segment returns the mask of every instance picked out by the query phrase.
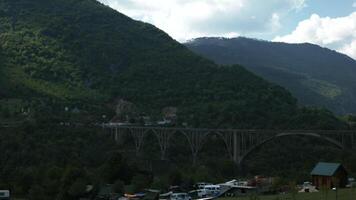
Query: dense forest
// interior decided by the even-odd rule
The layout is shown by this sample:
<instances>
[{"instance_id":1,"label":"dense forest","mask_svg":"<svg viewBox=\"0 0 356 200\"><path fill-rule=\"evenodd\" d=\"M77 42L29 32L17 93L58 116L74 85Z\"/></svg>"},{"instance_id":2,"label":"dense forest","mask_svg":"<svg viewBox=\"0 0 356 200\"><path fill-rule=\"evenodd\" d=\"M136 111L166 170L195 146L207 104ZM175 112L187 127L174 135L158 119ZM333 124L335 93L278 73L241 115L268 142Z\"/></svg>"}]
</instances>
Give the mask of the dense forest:
<instances>
[{"instance_id":1,"label":"dense forest","mask_svg":"<svg viewBox=\"0 0 356 200\"><path fill-rule=\"evenodd\" d=\"M249 70L272 82L280 85L288 89L294 96L298 98L299 103L304 105L323 106L338 114L343 114L356 113L356 99L355 95L356 87L356 61L346 55L312 44L290 44L278 42L272 42L240 37L231 39L223 38L198 38L187 43L185 45L193 51L220 64L241 64Z\"/></svg>"},{"instance_id":2,"label":"dense forest","mask_svg":"<svg viewBox=\"0 0 356 200\"><path fill-rule=\"evenodd\" d=\"M306 177L310 166L321 159L347 162L349 169L354 169L352 157L347 151L344 156L324 157L328 153L338 151L332 148L325 148L326 144L300 137L273 141L291 145L281 147L273 144L261 148L246 161L246 169L239 168L225 155L224 150L214 138L209 139L203 149L196 166L192 168L186 141L179 137L170 150L168 161L155 165L159 159L157 142L150 136L140 156L132 153L132 143L117 145L97 124L109 121L118 114L117 105L122 99L134 108L134 116L147 116L159 120L163 118L162 111L167 107L177 108L177 122L173 125L206 128L283 129L348 129L348 125L325 109L300 107L295 99L288 91L253 74L241 66L221 66L195 54L152 25L133 20L94 0L1 0L0 6L0 124L0 188L9 188L16 195L33 199L74 199L91 194L86 193L87 185L93 185L96 190L108 183L115 185L118 192L134 192L149 187L163 189L171 185L180 185L189 188L194 181L207 181L218 182L239 176L260 173L273 176L284 176L286 171L301 167L302 178ZM302 153L293 153L294 163L309 161L305 166L280 164L281 156L288 155L297 149ZM316 147L318 151L307 158L302 156ZM305 150L299 150L301 143ZM270 160L271 155L279 155Z\"/></svg>"},{"instance_id":3,"label":"dense forest","mask_svg":"<svg viewBox=\"0 0 356 200\"><path fill-rule=\"evenodd\" d=\"M317 161L342 162L349 171L351 177L355 175L356 167L356 157L353 151L343 151L321 140L298 136L276 139L264 145L246 158L242 166L237 166L229 157L222 141L214 137L208 138L198 156L198 162L193 166L190 150L184 136L176 136L168 151L167 160L160 160L159 146L154 136L147 136L141 153L136 156L133 139L127 134L124 144L115 143L107 131L97 128L50 127L46 126L40 127L27 124L20 128L0 129L0 149L1 153L0 166L0 188L10 189L16 197L27 197L34 200L57 199L64 199L68 200L95 196L107 184L113 184L116 193L128 193L139 192L146 188L160 189L167 192L170 185L179 185L188 190L192 189L194 183L204 181L218 183L237 178L248 178L257 175L280 177L279 182L275 183L277 187L290 182L302 183L310 179L309 172ZM87 185L93 186L93 190L87 191Z\"/></svg>"}]
</instances>

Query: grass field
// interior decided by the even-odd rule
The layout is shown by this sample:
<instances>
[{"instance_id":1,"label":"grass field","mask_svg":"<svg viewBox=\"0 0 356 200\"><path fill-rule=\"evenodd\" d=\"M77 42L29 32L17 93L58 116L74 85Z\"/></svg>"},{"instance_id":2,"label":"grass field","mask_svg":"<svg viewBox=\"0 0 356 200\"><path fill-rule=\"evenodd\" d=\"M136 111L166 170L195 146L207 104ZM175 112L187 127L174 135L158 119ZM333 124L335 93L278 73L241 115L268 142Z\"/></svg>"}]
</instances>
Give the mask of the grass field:
<instances>
[{"instance_id":1,"label":"grass field","mask_svg":"<svg viewBox=\"0 0 356 200\"><path fill-rule=\"evenodd\" d=\"M237 197L221 198L221 200L336 200L336 192L331 190L326 193L325 192L307 193L299 193L293 198L292 194L288 194L270 195L263 196L261 195L256 198L256 197L249 196L243 197ZM338 191L338 196L337 200L356 200L356 189L343 189Z\"/></svg>"}]
</instances>

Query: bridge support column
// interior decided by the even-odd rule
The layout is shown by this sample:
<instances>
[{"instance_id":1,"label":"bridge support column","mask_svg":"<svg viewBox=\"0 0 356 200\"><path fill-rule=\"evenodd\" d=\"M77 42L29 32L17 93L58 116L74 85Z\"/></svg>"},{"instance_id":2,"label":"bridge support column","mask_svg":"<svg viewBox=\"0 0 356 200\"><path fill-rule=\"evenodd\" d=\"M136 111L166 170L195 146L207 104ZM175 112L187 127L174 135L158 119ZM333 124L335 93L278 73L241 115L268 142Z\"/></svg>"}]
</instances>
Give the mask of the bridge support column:
<instances>
[{"instance_id":1,"label":"bridge support column","mask_svg":"<svg viewBox=\"0 0 356 200\"><path fill-rule=\"evenodd\" d=\"M236 164L240 165L241 163L242 149L243 144L244 146L242 139L243 141L243 138L242 133L239 133L235 131L233 133L233 159Z\"/></svg>"},{"instance_id":2,"label":"bridge support column","mask_svg":"<svg viewBox=\"0 0 356 200\"><path fill-rule=\"evenodd\" d=\"M234 160L234 132L228 131L221 131L217 132L218 136L219 134L223 140L226 147L226 149L230 158L232 159L230 160Z\"/></svg>"},{"instance_id":3,"label":"bridge support column","mask_svg":"<svg viewBox=\"0 0 356 200\"><path fill-rule=\"evenodd\" d=\"M115 137L113 129L114 131L114 129L110 127L111 128L104 129L107 134L108 132L108 136L109 135L111 139L116 139L113 137Z\"/></svg>"},{"instance_id":4,"label":"bridge support column","mask_svg":"<svg viewBox=\"0 0 356 200\"><path fill-rule=\"evenodd\" d=\"M114 139L117 144L122 144L123 142L123 138L126 131L126 129L125 128L115 127L114 130Z\"/></svg>"},{"instance_id":5,"label":"bridge support column","mask_svg":"<svg viewBox=\"0 0 356 200\"><path fill-rule=\"evenodd\" d=\"M194 165L196 165L198 154L201 149L203 146L205 138L209 133L208 131L192 130L185 130L181 132L186 136L186 137L190 146L192 154L193 160L192 158L193 164Z\"/></svg>"},{"instance_id":6,"label":"bridge support column","mask_svg":"<svg viewBox=\"0 0 356 200\"><path fill-rule=\"evenodd\" d=\"M157 130L153 130L156 136L160 147L161 155L161 160L165 160L166 158L166 154L169 147L171 137L172 137L175 132L175 130L163 129L159 129Z\"/></svg>"},{"instance_id":7,"label":"bridge support column","mask_svg":"<svg viewBox=\"0 0 356 200\"><path fill-rule=\"evenodd\" d=\"M135 146L135 150L136 156L138 156L142 147L144 143L144 138L146 134L149 130L150 129L140 128L130 128L130 131L132 136L134 140Z\"/></svg>"}]
</instances>

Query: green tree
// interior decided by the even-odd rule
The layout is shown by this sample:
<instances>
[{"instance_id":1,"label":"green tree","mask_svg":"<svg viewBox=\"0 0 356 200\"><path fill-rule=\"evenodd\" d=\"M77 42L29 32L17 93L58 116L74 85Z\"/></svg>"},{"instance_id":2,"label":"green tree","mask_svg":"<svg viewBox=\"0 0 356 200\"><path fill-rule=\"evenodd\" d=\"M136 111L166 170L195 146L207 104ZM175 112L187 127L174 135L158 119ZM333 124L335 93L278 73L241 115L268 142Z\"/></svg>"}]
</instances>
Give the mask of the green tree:
<instances>
[{"instance_id":1,"label":"green tree","mask_svg":"<svg viewBox=\"0 0 356 200\"><path fill-rule=\"evenodd\" d=\"M77 199L78 198L83 196L86 192L86 183L85 181L81 179L77 179L70 187L68 191L68 194L73 197Z\"/></svg>"},{"instance_id":2,"label":"green tree","mask_svg":"<svg viewBox=\"0 0 356 200\"><path fill-rule=\"evenodd\" d=\"M28 195L29 199L34 200L43 200L47 199L45 195L45 193L44 188L38 185L34 185L34 187L33 185L29 191Z\"/></svg>"},{"instance_id":3,"label":"green tree","mask_svg":"<svg viewBox=\"0 0 356 200\"><path fill-rule=\"evenodd\" d=\"M123 181L119 180L117 180L113 185L113 191L116 193L122 194L125 193L125 185Z\"/></svg>"},{"instance_id":4,"label":"green tree","mask_svg":"<svg viewBox=\"0 0 356 200\"><path fill-rule=\"evenodd\" d=\"M45 178L43 184L45 188L46 192L47 195L50 196L56 196L56 195L59 191L59 189L61 188L57 187L61 185L61 179L63 171L64 170L58 167L54 166L47 170Z\"/></svg>"},{"instance_id":5,"label":"green tree","mask_svg":"<svg viewBox=\"0 0 356 200\"><path fill-rule=\"evenodd\" d=\"M6 107L2 109L2 117L6 119L11 117L11 115L10 111L8 107Z\"/></svg>"},{"instance_id":6,"label":"green tree","mask_svg":"<svg viewBox=\"0 0 356 200\"><path fill-rule=\"evenodd\" d=\"M169 176L169 184L172 186L180 186L182 184L182 180L183 178L181 172L179 170L175 170L171 172Z\"/></svg>"},{"instance_id":7,"label":"green tree","mask_svg":"<svg viewBox=\"0 0 356 200\"><path fill-rule=\"evenodd\" d=\"M134 188L135 193L136 192L139 192L143 190L144 189L145 189L150 186L151 180L150 180L151 178L146 175L140 174L138 174L133 177L132 181L131 181Z\"/></svg>"},{"instance_id":8,"label":"green tree","mask_svg":"<svg viewBox=\"0 0 356 200\"><path fill-rule=\"evenodd\" d=\"M298 191L296 183L294 181L289 183L290 192L292 200L296 200L297 198Z\"/></svg>"},{"instance_id":9,"label":"green tree","mask_svg":"<svg viewBox=\"0 0 356 200\"><path fill-rule=\"evenodd\" d=\"M117 180L121 180L127 183L132 177L132 173L125 160L121 154L117 152L113 152L102 166L100 170L104 181L108 183L113 183Z\"/></svg>"}]
</instances>

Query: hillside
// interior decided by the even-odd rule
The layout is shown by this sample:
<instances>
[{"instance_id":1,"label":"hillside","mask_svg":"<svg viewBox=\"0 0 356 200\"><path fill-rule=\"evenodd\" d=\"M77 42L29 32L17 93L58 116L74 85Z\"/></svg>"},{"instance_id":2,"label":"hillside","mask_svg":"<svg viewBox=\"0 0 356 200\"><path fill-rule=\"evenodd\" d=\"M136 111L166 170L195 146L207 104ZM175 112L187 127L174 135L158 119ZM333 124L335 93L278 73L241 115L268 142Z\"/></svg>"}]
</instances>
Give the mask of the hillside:
<instances>
[{"instance_id":1,"label":"hillside","mask_svg":"<svg viewBox=\"0 0 356 200\"><path fill-rule=\"evenodd\" d=\"M210 127L271 128L285 128L289 126L320 126L319 119L315 119L316 125L309 121L305 124L300 124L296 113L303 112L298 110L296 100L284 89L268 82L247 71L241 66L227 67L219 66L208 60L194 54L186 48L152 25L133 20L94 0L32 0L5 0L0 2L0 47L2 56L1 69L1 100L5 106L15 101L16 107L33 111L33 115L44 120L67 115L63 113L65 107L78 108L86 117L93 116L91 120L100 118L104 114L111 117L115 114L113 107L119 98L133 103L137 108L138 115L146 115L160 118L162 109L169 106L178 108L178 123L187 122L189 126ZM326 118L335 121L331 114L326 112ZM324 128L333 127L332 123L324 123ZM8 112L7 106L1 110ZM14 115L21 111L17 110Z\"/></svg>"},{"instance_id":2,"label":"hillside","mask_svg":"<svg viewBox=\"0 0 356 200\"><path fill-rule=\"evenodd\" d=\"M286 88L304 105L323 106L338 114L356 113L356 61L347 56L316 45L308 44L290 44L264 41L245 38L240 37L231 39L217 38L199 38L186 43L186 46L195 52L208 58L213 60L219 64L240 64L244 66L249 70L272 82L276 83Z\"/></svg>"}]
</instances>

